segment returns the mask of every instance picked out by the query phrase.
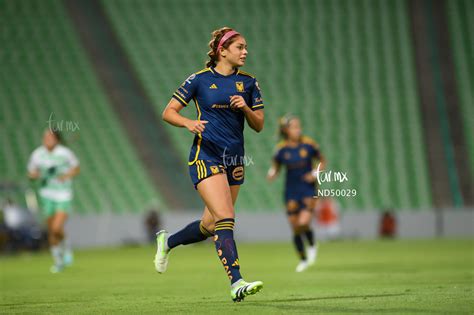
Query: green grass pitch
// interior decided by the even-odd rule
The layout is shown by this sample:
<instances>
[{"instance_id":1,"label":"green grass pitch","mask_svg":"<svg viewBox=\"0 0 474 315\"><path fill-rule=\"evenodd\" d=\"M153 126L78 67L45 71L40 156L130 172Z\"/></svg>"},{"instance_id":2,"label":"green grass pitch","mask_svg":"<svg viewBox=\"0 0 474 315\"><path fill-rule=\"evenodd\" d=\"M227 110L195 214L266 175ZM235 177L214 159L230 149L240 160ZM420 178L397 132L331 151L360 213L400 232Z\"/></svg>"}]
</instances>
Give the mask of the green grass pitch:
<instances>
[{"instance_id":1,"label":"green grass pitch","mask_svg":"<svg viewBox=\"0 0 474 315\"><path fill-rule=\"evenodd\" d=\"M447 314L474 313L474 240L431 240L424 241L349 241L321 244L318 263L306 272L299 274L293 272L297 262L291 243L251 244L240 244L239 249L242 273L246 280L261 280L265 283L262 291L240 303L233 303L230 298L228 281L211 243L177 248L171 255L168 271L162 275L155 272L153 266L154 246L128 248L83 250L77 251L75 264L63 273L53 275L48 272L51 260L47 252L33 255L27 254L0 258L0 313L103 314L159 314L180 313L217 314L238 313L247 314L334 313Z\"/></svg>"}]
</instances>

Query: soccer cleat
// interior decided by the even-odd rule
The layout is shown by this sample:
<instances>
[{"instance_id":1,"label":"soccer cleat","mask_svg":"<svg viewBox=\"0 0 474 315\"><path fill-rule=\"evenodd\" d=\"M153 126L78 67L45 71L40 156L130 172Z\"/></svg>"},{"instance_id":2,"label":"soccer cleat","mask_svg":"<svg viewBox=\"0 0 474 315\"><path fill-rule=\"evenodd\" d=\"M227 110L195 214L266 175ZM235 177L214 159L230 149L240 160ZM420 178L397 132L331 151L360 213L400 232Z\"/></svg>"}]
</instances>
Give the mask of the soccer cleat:
<instances>
[{"instance_id":1,"label":"soccer cleat","mask_svg":"<svg viewBox=\"0 0 474 315\"><path fill-rule=\"evenodd\" d=\"M166 248L166 244L168 237L169 233L165 230L161 230L156 234L157 250L154 261L156 271L160 273L164 273L166 271L168 263L168 259L170 250Z\"/></svg>"},{"instance_id":2,"label":"soccer cleat","mask_svg":"<svg viewBox=\"0 0 474 315\"><path fill-rule=\"evenodd\" d=\"M302 260L297 266L296 268L296 272L302 272L306 270L309 266L307 261L306 260Z\"/></svg>"},{"instance_id":3,"label":"soccer cleat","mask_svg":"<svg viewBox=\"0 0 474 315\"><path fill-rule=\"evenodd\" d=\"M309 247L307 251L308 263L309 266L314 265L317 259L318 249L318 245L314 246Z\"/></svg>"},{"instance_id":4,"label":"soccer cleat","mask_svg":"<svg viewBox=\"0 0 474 315\"><path fill-rule=\"evenodd\" d=\"M235 284L231 288L231 297L234 302L239 302L243 301L245 297L249 295L253 295L260 291L263 287L263 282L259 281L248 283L241 279Z\"/></svg>"},{"instance_id":5,"label":"soccer cleat","mask_svg":"<svg viewBox=\"0 0 474 315\"><path fill-rule=\"evenodd\" d=\"M50 272L54 274L59 273L62 271L63 271L64 267L63 265L52 265L50 268Z\"/></svg>"},{"instance_id":6,"label":"soccer cleat","mask_svg":"<svg viewBox=\"0 0 474 315\"><path fill-rule=\"evenodd\" d=\"M63 265L67 267L72 265L74 260L74 258L73 254L71 250L66 250L63 256Z\"/></svg>"}]
</instances>

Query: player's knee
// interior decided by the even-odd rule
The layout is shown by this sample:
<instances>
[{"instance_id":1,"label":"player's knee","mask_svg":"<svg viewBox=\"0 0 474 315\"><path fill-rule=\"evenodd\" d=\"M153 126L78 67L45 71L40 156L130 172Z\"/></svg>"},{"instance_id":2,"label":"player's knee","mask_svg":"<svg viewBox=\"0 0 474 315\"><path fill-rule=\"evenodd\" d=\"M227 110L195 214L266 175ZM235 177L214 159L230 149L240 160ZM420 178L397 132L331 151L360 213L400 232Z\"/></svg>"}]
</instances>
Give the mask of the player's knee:
<instances>
[{"instance_id":1,"label":"player's knee","mask_svg":"<svg viewBox=\"0 0 474 315\"><path fill-rule=\"evenodd\" d=\"M296 224L292 224L293 233L296 234L296 235L301 233L301 227L300 225L295 223Z\"/></svg>"},{"instance_id":2,"label":"player's knee","mask_svg":"<svg viewBox=\"0 0 474 315\"><path fill-rule=\"evenodd\" d=\"M309 230L309 224L303 224L301 225L300 225L299 229L301 233L305 232Z\"/></svg>"}]
</instances>

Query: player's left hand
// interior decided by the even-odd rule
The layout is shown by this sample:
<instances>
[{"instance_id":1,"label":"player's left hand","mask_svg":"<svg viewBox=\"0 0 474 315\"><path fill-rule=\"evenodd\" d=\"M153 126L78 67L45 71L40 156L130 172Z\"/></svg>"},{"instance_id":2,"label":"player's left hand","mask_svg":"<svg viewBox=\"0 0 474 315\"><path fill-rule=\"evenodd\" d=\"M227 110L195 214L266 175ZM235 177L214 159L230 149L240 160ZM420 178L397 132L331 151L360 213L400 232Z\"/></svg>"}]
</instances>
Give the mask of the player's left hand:
<instances>
[{"instance_id":1,"label":"player's left hand","mask_svg":"<svg viewBox=\"0 0 474 315\"><path fill-rule=\"evenodd\" d=\"M245 108L247 105L244 99L241 95L234 95L230 97L230 105L231 109L237 110L241 110Z\"/></svg>"},{"instance_id":2,"label":"player's left hand","mask_svg":"<svg viewBox=\"0 0 474 315\"><path fill-rule=\"evenodd\" d=\"M313 172L309 172L303 175L303 180L306 182L311 184L315 182L316 180L316 179L312 173Z\"/></svg>"}]
</instances>

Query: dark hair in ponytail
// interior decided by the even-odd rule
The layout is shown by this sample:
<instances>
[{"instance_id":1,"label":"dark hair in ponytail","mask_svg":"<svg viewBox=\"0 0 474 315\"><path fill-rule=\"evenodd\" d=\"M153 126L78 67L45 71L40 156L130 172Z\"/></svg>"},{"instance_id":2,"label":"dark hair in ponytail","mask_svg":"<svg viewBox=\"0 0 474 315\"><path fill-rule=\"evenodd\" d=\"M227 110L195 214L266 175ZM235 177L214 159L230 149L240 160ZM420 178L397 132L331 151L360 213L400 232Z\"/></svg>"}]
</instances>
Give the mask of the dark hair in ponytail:
<instances>
[{"instance_id":1,"label":"dark hair in ponytail","mask_svg":"<svg viewBox=\"0 0 474 315\"><path fill-rule=\"evenodd\" d=\"M210 60L206 62L206 67L215 67L217 64L219 53L217 50L220 41L224 35L228 32L234 30L228 27L223 27L219 29L212 32L212 38L210 42L209 43L210 51L206 54L209 56ZM237 36L233 36L226 40L225 43L221 46L224 48L228 48L234 41Z\"/></svg>"}]
</instances>

